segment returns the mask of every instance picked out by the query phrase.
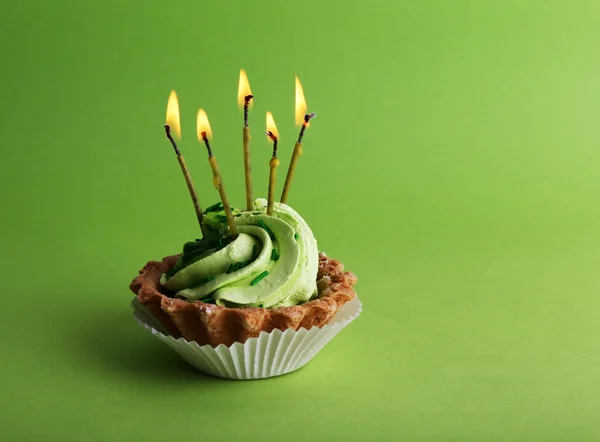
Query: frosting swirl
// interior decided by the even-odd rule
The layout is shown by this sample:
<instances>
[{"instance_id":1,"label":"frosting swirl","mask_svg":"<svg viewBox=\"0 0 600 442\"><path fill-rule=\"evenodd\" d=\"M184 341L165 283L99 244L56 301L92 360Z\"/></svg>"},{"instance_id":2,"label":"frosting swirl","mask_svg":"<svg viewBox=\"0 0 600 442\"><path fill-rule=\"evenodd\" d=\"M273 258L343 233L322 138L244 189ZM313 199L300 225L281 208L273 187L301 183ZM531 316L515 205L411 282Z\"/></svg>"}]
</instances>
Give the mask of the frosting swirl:
<instances>
[{"instance_id":1,"label":"frosting swirl","mask_svg":"<svg viewBox=\"0 0 600 442\"><path fill-rule=\"evenodd\" d=\"M306 222L289 206L279 203L274 204L273 216L266 215L267 200L256 199L253 212L233 210L239 233L238 237L232 241L223 235L227 230L227 222L219 204L206 210L204 220L206 238L185 244L182 254L175 267L161 277L161 284L168 289L176 292L176 296L192 301L200 300L230 307L261 307L270 308L300 304L308 301L316 296L316 277L318 265L318 252L316 240Z\"/></svg>"}]
</instances>

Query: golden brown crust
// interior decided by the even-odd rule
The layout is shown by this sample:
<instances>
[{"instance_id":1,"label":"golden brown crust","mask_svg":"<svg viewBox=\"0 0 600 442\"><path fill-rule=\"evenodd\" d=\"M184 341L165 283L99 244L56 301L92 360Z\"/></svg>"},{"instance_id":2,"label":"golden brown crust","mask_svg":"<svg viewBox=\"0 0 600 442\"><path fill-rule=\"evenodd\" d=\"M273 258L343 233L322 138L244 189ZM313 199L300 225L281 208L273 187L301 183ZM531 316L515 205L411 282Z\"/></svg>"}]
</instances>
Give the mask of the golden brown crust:
<instances>
[{"instance_id":1,"label":"golden brown crust","mask_svg":"<svg viewBox=\"0 0 600 442\"><path fill-rule=\"evenodd\" d=\"M229 308L199 301L191 302L171 297L174 295L159 284L161 275L174 265L179 255L165 257L161 262L149 261L130 285L130 289L135 293L139 302L176 338L182 337L189 341L195 341L200 345L210 344L213 348L221 344L229 346L235 342L244 343L247 339L258 336L262 331L269 332L275 329L279 330L320 327L328 323L341 307L357 295L352 286L356 283L357 278L352 272L344 271L344 266L339 261L331 259L320 253L317 277L318 298L303 305L271 309L251 307L247 308Z\"/></svg>"}]
</instances>

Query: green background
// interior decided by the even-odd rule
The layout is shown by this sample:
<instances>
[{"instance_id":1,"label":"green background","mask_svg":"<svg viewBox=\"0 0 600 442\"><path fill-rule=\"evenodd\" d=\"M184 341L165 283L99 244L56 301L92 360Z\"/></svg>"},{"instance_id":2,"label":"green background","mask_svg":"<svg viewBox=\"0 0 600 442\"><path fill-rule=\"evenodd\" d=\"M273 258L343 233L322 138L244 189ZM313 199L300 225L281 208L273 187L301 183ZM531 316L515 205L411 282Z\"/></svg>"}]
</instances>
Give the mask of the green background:
<instances>
[{"instance_id":1,"label":"green background","mask_svg":"<svg viewBox=\"0 0 600 442\"><path fill-rule=\"evenodd\" d=\"M1 16L1 249L2 339L0 439L8 441L231 440L346 441L600 441L600 319L599 315L600 197L600 4L595 1L344 1L161 1L43 2L3 1ZM246 68L257 101L250 116L255 194L266 195L270 148L263 134L266 110L272 111L281 133L281 176L287 166L297 132L293 120L294 73L301 77L309 106L318 116L308 131L289 202L307 219L323 249L357 274L364 313L302 370L280 378L251 382L222 381L198 374L132 320L127 286L144 262L177 252L183 242L199 235L193 211L178 165L162 129L169 90L178 90L183 128L182 146L204 207L216 201L205 153L194 136L197 107L205 107L212 125L215 149L232 202L244 204L240 114L236 101L239 68Z\"/></svg>"}]
</instances>

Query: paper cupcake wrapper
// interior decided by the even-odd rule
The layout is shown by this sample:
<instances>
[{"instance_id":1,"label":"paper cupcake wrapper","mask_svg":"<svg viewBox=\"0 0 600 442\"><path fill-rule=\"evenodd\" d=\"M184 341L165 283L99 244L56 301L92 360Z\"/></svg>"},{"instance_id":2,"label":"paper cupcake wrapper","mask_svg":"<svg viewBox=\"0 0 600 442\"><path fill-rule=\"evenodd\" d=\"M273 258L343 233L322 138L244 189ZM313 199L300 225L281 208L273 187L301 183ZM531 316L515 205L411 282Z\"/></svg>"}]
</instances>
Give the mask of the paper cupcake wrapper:
<instances>
[{"instance_id":1,"label":"paper cupcake wrapper","mask_svg":"<svg viewBox=\"0 0 600 442\"><path fill-rule=\"evenodd\" d=\"M256 338L250 338L244 344L237 342L228 347L222 344L214 348L209 345L200 346L195 342L190 342L182 338L176 339L169 335L159 322L135 299L132 302L135 318L143 327L168 345L195 368L203 373L219 377L233 379L259 379L282 375L298 369L306 364L340 331L362 312L362 304L357 296L341 308L326 326L314 327L309 330L302 328L298 330L289 329L285 331L275 330L269 333L263 332Z\"/></svg>"}]
</instances>

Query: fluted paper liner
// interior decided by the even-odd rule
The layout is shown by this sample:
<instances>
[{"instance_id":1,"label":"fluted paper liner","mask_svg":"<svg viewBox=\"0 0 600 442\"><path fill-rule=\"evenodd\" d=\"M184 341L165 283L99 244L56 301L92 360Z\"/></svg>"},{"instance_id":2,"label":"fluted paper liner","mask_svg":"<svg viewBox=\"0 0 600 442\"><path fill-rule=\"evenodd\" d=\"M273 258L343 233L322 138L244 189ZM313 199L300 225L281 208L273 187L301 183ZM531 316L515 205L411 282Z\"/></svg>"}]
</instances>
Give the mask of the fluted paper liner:
<instances>
[{"instance_id":1,"label":"fluted paper liner","mask_svg":"<svg viewBox=\"0 0 600 442\"><path fill-rule=\"evenodd\" d=\"M321 327L313 327L309 330L302 328L298 330L288 329L284 331L276 329L271 332L261 332L257 338L250 338L244 343L236 342L228 347L222 344L216 347L208 345L199 346L195 341L190 342L182 338L174 339L135 298L132 302L135 318L143 327L168 345L199 371L214 376L232 379L257 379L278 376L297 370L306 364L340 331L361 313L362 305L357 296L353 299L342 306L329 323Z\"/></svg>"}]
</instances>

